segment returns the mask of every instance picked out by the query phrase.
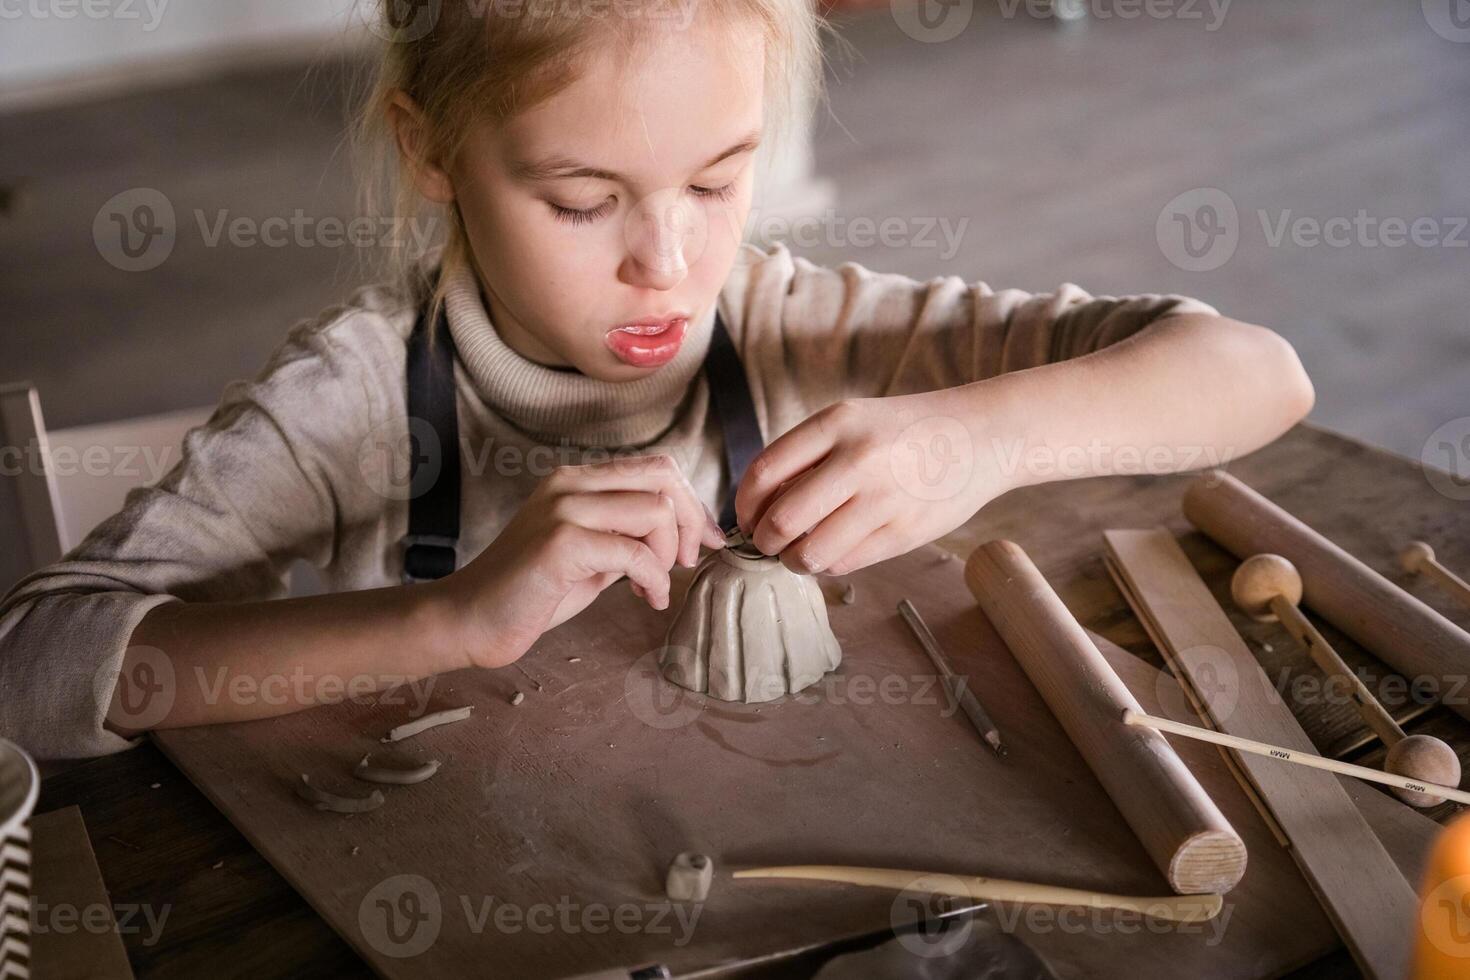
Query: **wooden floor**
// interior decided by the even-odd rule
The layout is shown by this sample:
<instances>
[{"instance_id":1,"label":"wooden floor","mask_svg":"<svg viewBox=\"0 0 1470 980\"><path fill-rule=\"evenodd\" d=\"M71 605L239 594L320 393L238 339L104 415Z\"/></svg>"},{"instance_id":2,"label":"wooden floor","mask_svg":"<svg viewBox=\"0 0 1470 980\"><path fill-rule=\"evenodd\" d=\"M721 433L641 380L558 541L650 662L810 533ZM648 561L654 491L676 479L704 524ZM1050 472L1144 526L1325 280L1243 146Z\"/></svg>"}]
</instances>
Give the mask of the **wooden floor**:
<instances>
[{"instance_id":1,"label":"wooden floor","mask_svg":"<svg viewBox=\"0 0 1470 980\"><path fill-rule=\"evenodd\" d=\"M1439 425L1470 414L1469 232L1454 230L1470 213L1470 47L1436 35L1417 3L1374 0L1234 0L1219 23L1206 2L1162 5L1199 18L1097 17L1073 30L1029 16L1025 0L982 0L962 34L942 43L921 43L903 32L885 8L842 24L859 57L848 63L834 49L831 113L818 121L818 169L838 187L836 212L817 246L798 250L820 262L854 261L919 277L948 274L1041 291L1071 280L1094 292L1174 291L1197 295L1236 317L1272 325L1295 342L1318 386L1316 421L1416 458ZM209 247L200 226L227 217L350 218L354 212L349 163L342 145L343 64L324 59L312 69L249 72L85 105L0 116L0 175L23 175L20 201L0 226L0 294L4 299L0 381L26 377L40 385L50 424L63 426L214 402L226 380L252 375L289 326L342 297L359 278L356 249L339 247ZM150 272L122 272L105 262L94 245L93 220L109 197L138 186L160 190L175 207L179 237L169 260ZM1160 213L1176 195L1206 186L1224 190L1237 210L1238 249L1220 268L1193 273L1172 263L1155 230ZM1282 219L1354 219L1361 209L1371 220L1431 218L1441 245L1388 247L1375 234L1343 247L1270 240ZM911 242L897 247L851 245L852 219L908 218ZM937 231L925 238L923 219L967 221L952 256Z\"/></svg>"}]
</instances>

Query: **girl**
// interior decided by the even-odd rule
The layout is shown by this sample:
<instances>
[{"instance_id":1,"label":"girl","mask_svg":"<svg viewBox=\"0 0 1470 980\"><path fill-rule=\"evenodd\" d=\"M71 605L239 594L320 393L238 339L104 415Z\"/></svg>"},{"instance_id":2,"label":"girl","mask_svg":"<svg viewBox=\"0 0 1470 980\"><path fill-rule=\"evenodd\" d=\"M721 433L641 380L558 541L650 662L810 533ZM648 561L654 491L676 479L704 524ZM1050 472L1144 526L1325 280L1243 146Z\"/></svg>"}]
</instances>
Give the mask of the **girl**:
<instances>
[{"instance_id":1,"label":"girl","mask_svg":"<svg viewBox=\"0 0 1470 980\"><path fill-rule=\"evenodd\" d=\"M396 682L466 667L503 668L623 576L655 610L669 607L669 569L723 543L718 510L797 572L841 574L910 550L953 530L999 493L1047 478L1178 469L1251 451L1279 435L1309 411L1314 394L1290 346L1268 330L1222 318L1204 304L1177 296L1092 297L1071 285L1041 296L948 279L919 282L846 264L834 270L738 244L751 207L753 155L820 79L819 24L809 0L515 4L444 0L392 20L365 130L382 129L398 162L404 214L418 201L440 208L449 226L443 247L292 332L254 382L230 384L210 421L187 434L182 462L57 564L27 577L0 606L0 733L46 758L120 751L144 729L265 717ZM298 558L321 568L330 594L282 599L284 572ZM274 679L284 697L231 697L231 690L269 691ZM406 371L430 407L410 410ZM459 454L432 452L446 425ZM435 364L449 401L433 408Z\"/></svg>"}]
</instances>

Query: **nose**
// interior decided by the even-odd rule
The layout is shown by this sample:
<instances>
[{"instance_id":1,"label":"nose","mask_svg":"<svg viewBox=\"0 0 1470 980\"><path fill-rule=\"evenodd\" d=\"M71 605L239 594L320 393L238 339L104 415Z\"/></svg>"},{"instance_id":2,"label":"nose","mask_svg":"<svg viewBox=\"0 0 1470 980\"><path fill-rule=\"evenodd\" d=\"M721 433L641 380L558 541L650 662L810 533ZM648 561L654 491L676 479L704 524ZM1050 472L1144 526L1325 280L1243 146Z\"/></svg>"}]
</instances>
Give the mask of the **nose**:
<instances>
[{"instance_id":1,"label":"nose","mask_svg":"<svg viewBox=\"0 0 1470 980\"><path fill-rule=\"evenodd\" d=\"M671 290L687 277L691 246L701 239L700 230L693 224L702 217L702 209L690 208L677 193L660 193L645 198L629 217L626 227L627 252L620 269L620 277L626 284L661 290Z\"/></svg>"}]
</instances>

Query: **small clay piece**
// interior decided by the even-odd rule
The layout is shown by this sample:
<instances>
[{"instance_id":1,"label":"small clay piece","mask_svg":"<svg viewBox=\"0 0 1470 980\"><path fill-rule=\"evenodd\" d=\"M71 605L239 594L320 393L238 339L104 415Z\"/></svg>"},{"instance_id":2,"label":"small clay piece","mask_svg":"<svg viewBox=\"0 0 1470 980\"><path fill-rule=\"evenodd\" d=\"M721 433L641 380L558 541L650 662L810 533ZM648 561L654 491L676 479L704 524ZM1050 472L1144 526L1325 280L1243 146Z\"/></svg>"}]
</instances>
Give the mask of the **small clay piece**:
<instances>
[{"instance_id":1,"label":"small clay piece","mask_svg":"<svg viewBox=\"0 0 1470 980\"><path fill-rule=\"evenodd\" d=\"M525 692L517 691L511 698L509 702L512 706L518 706L525 700Z\"/></svg>"},{"instance_id":2,"label":"small clay piece","mask_svg":"<svg viewBox=\"0 0 1470 980\"><path fill-rule=\"evenodd\" d=\"M844 586L841 596L841 603L845 605L851 605L855 603L856 599L855 585L849 581Z\"/></svg>"},{"instance_id":3,"label":"small clay piece","mask_svg":"<svg viewBox=\"0 0 1470 980\"><path fill-rule=\"evenodd\" d=\"M365 755L355 768L354 775L361 780L382 784L399 785L411 785L423 782L435 775L441 764L438 760L432 760L419 766L404 769L372 765L369 756Z\"/></svg>"},{"instance_id":4,"label":"small clay piece","mask_svg":"<svg viewBox=\"0 0 1470 980\"><path fill-rule=\"evenodd\" d=\"M381 806L385 799L381 791L375 790L367 797L361 798L344 797L324 791L311 785L308 774L301 774L301 782L296 787L296 792L299 797L319 810L345 814L369 812Z\"/></svg>"},{"instance_id":5,"label":"small clay piece","mask_svg":"<svg viewBox=\"0 0 1470 980\"><path fill-rule=\"evenodd\" d=\"M393 728L380 740L385 743L397 742L411 737L431 728L465 720L470 717L472 706L464 706L458 708L448 709L425 715L416 720Z\"/></svg>"},{"instance_id":6,"label":"small clay piece","mask_svg":"<svg viewBox=\"0 0 1470 980\"><path fill-rule=\"evenodd\" d=\"M659 662L665 678L680 686L725 701L764 702L805 689L841 663L841 650L829 624L824 597L815 577L790 572L777 557L762 554L737 530L727 535L727 546L708 555L696 569L682 605L667 634Z\"/></svg>"},{"instance_id":7,"label":"small clay piece","mask_svg":"<svg viewBox=\"0 0 1470 980\"><path fill-rule=\"evenodd\" d=\"M712 882L714 863L707 855L691 852L685 852L679 854L669 866L666 881L666 891L670 900L685 902L702 902L707 899Z\"/></svg>"}]
</instances>

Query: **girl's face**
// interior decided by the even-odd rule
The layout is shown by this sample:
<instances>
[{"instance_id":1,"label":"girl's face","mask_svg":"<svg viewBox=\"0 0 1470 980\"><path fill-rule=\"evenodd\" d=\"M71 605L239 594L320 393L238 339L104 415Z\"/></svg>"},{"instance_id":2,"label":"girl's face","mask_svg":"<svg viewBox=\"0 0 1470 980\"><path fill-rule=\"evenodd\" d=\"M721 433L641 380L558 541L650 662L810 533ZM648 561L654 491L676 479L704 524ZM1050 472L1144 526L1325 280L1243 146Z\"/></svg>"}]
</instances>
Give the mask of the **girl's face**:
<instances>
[{"instance_id":1,"label":"girl's face","mask_svg":"<svg viewBox=\"0 0 1470 980\"><path fill-rule=\"evenodd\" d=\"M450 178L493 323L505 342L523 356L547 365L569 367L601 380L627 381L648 375L674 357L687 332L715 300L731 268L751 203L754 152L763 124L763 48L757 31L698 18L687 27L657 27L637 52L612 51L596 56L576 82L500 127L482 125L474 131Z\"/></svg>"}]
</instances>

